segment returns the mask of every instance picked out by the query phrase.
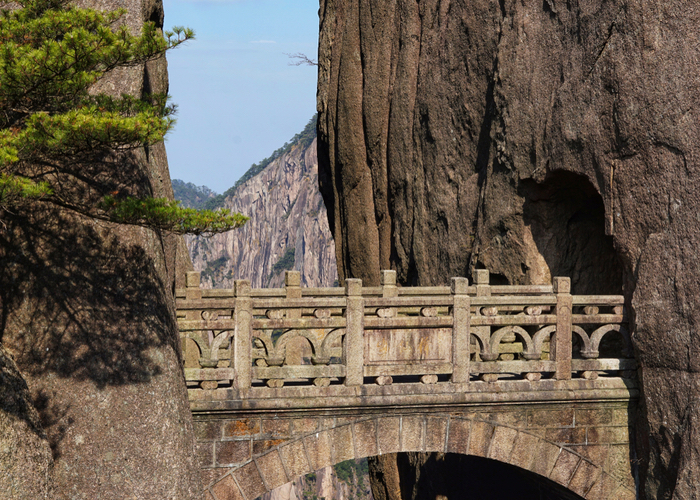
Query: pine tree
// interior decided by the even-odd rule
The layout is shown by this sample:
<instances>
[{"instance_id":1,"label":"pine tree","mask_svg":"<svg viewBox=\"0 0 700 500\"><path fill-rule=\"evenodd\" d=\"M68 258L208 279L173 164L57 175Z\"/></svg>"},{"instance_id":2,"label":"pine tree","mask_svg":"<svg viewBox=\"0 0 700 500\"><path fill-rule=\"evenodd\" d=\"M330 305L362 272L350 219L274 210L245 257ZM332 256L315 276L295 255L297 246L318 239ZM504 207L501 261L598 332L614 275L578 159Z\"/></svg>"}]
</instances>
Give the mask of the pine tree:
<instances>
[{"instance_id":1,"label":"pine tree","mask_svg":"<svg viewBox=\"0 0 700 500\"><path fill-rule=\"evenodd\" d=\"M151 227L179 233L215 233L239 227L247 220L245 216L225 210L203 211L180 207L177 201L155 198L120 180L138 173L129 158L133 152L159 142L173 125L175 108L166 95L112 96L96 91L105 75L119 69L142 65L193 38L193 31L178 26L164 35L151 23L147 23L139 35L132 34L123 23L124 9L107 12L75 7L65 0L18 0L14 5L0 2L0 210L20 211L32 200L59 205L96 218Z\"/></svg>"}]
</instances>

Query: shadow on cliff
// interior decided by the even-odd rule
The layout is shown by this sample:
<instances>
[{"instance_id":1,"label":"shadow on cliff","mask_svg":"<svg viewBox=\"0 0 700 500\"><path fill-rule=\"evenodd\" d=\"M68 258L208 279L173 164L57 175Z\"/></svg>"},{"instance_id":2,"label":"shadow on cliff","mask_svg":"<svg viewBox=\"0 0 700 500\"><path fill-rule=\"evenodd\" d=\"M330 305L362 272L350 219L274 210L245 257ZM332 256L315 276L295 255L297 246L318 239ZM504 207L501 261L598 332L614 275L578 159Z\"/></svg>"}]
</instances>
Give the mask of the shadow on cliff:
<instances>
[{"instance_id":1,"label":"shadow on cliff","mask_svg":"<svg viewBox=\"0 0 700 500\"><path fill-rule=\"evenodd\" d=\"M52 388L69 380L90 381L99 389L109 385L137 384L147 382L162 372L158 349L166 345L178 352L173 304L154 260L147 253L147 231L132 227L121 227L87 218L45 204L33 204L31 210L1 215L4 226L0 232L0 340L12 354L24 378L42 383L31 383L33 403L39 412L43 429L50 429L49 440L54 450L69 422L62 421L70 408L53 394ZM34 421L29 421L21 407L8 406L3 409L26 421L36 433L42 433ZM160 245L158 237L148 237L152 245Z\"/></svg>"}]
</instances>

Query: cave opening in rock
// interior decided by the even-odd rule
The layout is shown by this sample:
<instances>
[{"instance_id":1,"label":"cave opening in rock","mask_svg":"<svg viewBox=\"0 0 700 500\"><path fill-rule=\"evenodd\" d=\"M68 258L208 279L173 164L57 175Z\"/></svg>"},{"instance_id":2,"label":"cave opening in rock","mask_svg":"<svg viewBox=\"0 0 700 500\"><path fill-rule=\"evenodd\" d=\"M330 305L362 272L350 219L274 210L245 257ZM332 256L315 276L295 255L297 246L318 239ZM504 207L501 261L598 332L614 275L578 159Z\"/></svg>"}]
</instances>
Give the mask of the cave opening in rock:
<instances>
[{"instance_id":1,"label":"cave opening in rock","mask_svg":"<svg viewBox=\"0 0 700 500\"><path fill-rule=\"evenodd\" d=\"M605 207L600 195L586 177L571 172L557 171L550 174L542 184L529 180L521 182L521 193L524 198L523 217L525 225L530 231L538 251L549 270L543 271L550 276L567 276L571 278L572 294L622 294L622 265L613 244L613 237L606 234Z\"/></svg>"},{"instance_id":2,"label":"cave opening in rock","mask_svg":"<svg viewBox=\"0 0 700 500\"><path fill-rule=\"evenodd\" d=\"M533 500L579 500L581 497L563 486L543 476L509 464L476 456L458 454L418 453L397 453L389 459L395 457L397 470L401 472L399 481L400 499L394 497L398 491L390 492L382 488L377 489L377 483L372 476L372 466L370 462L370 475L374 500L495 500L506 499ZM393 484L391 479L384 484Z\"/></svg>"}]
</instances>

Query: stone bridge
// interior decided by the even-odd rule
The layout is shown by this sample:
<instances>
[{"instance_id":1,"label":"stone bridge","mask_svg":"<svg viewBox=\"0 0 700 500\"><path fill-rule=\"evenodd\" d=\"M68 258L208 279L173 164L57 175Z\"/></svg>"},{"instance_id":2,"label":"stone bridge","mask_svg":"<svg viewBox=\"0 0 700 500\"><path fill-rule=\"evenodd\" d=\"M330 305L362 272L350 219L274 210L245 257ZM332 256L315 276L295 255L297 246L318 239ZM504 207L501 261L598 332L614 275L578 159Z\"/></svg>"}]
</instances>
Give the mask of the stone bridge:
<instances>
[{"instance_id":1,"label":"stone bridge","mask_svg":"<svg viewBox=\"0 0 700 500\"><path fill-rule=\"evenodd\" d=\"M622 296L571 296L569 278L554 278L552 286L489 286L488 271L481 270L472 285L464 278L453 278L451 287L397 287L393 271L383 271L381 287L363 287L360 280L347 279L345 288L301 288L299 273L287 272L284 289L252 289L244 279L228 290L200 290L198 273L188 273L187 289L177 290L178 319L185 359L185 372L198 442L198 452L208 500L251 500L300 476L349 459L399 452L418 451L471 455L519 467L559 484L585 499L635 499L634 460L629 437L638 395L635 363L632 358Z\"/></svg>"}]
</instances>

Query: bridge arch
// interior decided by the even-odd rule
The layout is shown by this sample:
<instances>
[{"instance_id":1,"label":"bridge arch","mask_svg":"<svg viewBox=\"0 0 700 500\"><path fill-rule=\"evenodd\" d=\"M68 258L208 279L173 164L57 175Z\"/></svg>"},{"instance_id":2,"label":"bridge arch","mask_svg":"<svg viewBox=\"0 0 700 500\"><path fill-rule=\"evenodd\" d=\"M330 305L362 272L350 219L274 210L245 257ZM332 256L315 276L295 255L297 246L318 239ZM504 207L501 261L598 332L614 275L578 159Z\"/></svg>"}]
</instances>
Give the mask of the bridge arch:
<instances>
[{"instance_id":1,"label":"bridge arch","mask_svg":"<svg viewBox=\"0 0 700 500\"><path fill-rule=\"evenodd\" d=\"M599 500L610 499L623 500L635 498L634 485L628 473L629 460L619 453L620 448L610 445L568 445L553 441L533 428L524 428L517 422L502 415L459 414L445 413L364 416L337 418L320 418L316 430L310 430L309 418L291 423L290 428L307 429L283 439L273 439L251 443L252 454L247 461L212 470L205 478L208 500L252 500L300 476L347 460L398 452L438 452L477 456L509 464L550 479L586 499ZM259 432L265 429L248 425L251 430ZM239 433L237 441L245 440L245 436Z\"/></svg>"}]
</instances>

